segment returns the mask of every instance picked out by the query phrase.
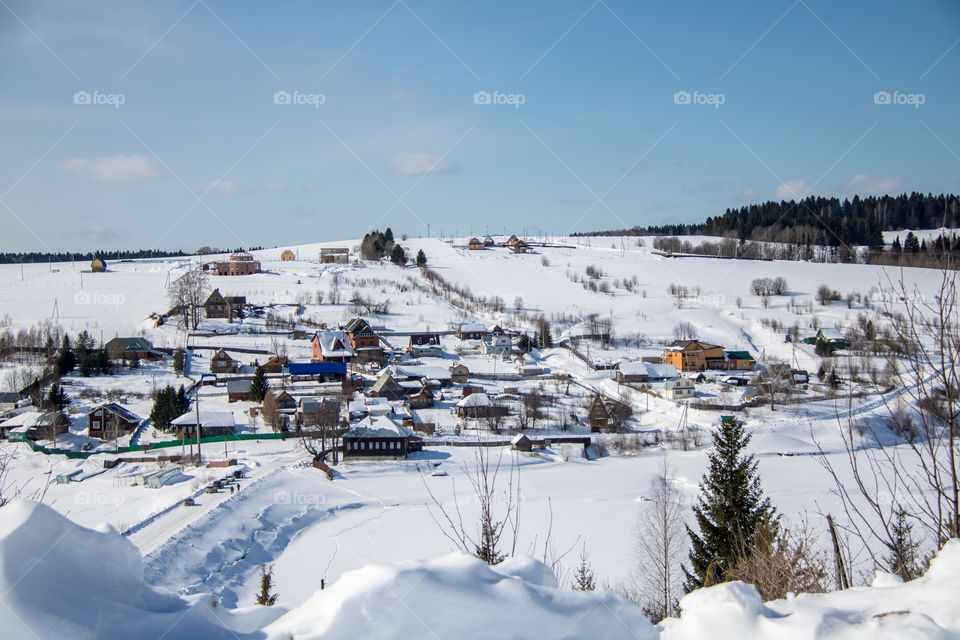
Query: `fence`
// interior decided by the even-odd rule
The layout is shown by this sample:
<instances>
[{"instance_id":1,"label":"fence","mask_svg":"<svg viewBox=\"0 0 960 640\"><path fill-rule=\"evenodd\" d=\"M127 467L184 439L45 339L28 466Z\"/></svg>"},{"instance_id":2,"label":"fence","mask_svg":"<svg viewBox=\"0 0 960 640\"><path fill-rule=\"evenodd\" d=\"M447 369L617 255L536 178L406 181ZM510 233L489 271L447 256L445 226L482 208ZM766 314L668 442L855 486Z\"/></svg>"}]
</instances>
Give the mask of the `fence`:
<instances>
[{"instance_id":1,"label":"fence","mask_svg":"<svg viewBox=\"0 0 960 640\"><path fill-rule=\"evenodd\" d=\"M32 451L49 455L63 455L71 459L86 459L94 455L111 454L141 453L161 449L176 447L189 446L197 443L197 438L190 438L144 444L117 448L111 451L80 451L45 447L27 439L19 440L29 447ZM297 434L285 433L265 433L261 434L238 434L219 436L200 437L200 445L228 442L255 440L269 440L284 439L288 437L297 437Z\"/></svg>"}]
</instances>

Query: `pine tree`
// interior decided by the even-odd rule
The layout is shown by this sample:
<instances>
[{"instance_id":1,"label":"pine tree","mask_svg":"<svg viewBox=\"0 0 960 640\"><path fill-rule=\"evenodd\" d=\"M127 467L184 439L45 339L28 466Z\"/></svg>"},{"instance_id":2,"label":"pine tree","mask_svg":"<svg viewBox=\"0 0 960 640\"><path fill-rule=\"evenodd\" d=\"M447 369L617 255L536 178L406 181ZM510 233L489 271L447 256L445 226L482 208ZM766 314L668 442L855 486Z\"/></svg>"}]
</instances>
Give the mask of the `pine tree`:
<instances>
[{"instance_id":1,"label":"pine tree","mask_svg":"<svg viewBox=\"0 0 960 640\"><path fill-rule=\"evenodd\" d=\"M62 411L70 402L64 390L56 382L51 385L49 392L45 401L45 405L51 410L58 411Z\"/></svg>"},{"instance_id":2,"label":"pine tree","mask_svg":"<svg viewBox=\"0 0 960 640\"><path fill-rule=\"evenodd\" d=\"M907 513L902 507L898 507L894 513L891 525L891 534L892 540L886 544L890 552L886 559L888 570L906 581L912 580L920 575L920 570L918 566L918 555L919 545L912 537L912 523L909 522Z\"/></svg>"},{"instance_id":3,"label":"pine tree","mask_svg":"<svg viewBox=\"0 0 960 640\"><path fill-rule=\"evenodd\" d=\"M191 404L188 398L187 398L184 386L181 384L177 392L172 404L173 409L172 413L174 418L182 415L189 411Z\"/></svg>"},{"instance_id":4,"label":"pine tree","mask_svg":"<svg viewBox=\"0 0 960 640\"><path fill-rule=\"evenodd\" d=\"M55 373L58 378L68 374L74 370L76 366L76 358L71 347L69 336L65 334L62 341L55 367Z\"/></svg>"},{"instance_id":5,"label":"pine tree","mask_svg":"<svg viewBox=\"0 0 960 640\"><path fill-rule=\"evenodd\" d=\"M423 250L421 249L417 252L416 261L416 267L425 267L427 264L427 258Z\"/></svg>"},{"instance_id":6,"label":"pine tree","mask_svg":"<svg viewBox=\"0 0 960 640\"><path fill-rule=\"evenodd\" d=\"M920 251L920 243L918 237L911 232L908 232L904 242L903 249L906 253L907 252L915 253Z\"/></svg>"},{"instance_id":7,"label":"pine tree","mask_svg":"<svg viewBox=\"0 0 960 640\"><path fill-rule=\"evenodd\" d=\"M700 496L693 510L700 534L687 527L692 547L689 555L690 567L684 567L687 591L725 581L726 573L755 541L758 531L764 529L777 536L779 516L763 493L754 456L744 454L751 438L740 421L730 420L723 423L713 437L713 450L709 457L709 469L700 482Z\"/></svg>"},{"instance_id":8,"label":"pine tree","mask_svg":"<svg viewBox=\"0 0 960 640\"><path fill-rule=\"evenodd\" d=\"M185 370L185 353L183 349L177 349L174 354L173 363L173 369L175 373L179 376L183 375Z\"/></svg>"},{"instance_id":9,"label":"pine tree","mask_svg":"<svg viewBox=\"0 0 960 640\"><path fill-rule=\"evenodd\" d=\"M262 366L257 366L250 388L250 395L251 401L261 404L269 388L269 384L266 377L265 372Z\"/></svg>"},{"instance_id":10,"label":"pine tree","mask_svg":"<svg viewBox=\"0 0 960 640\"><path fill-rule=\"evenodd\" d=\"M574 590L583 591L595 591L596 585L594 575L589 563L589 557L584 547L580 556L580 563L574 577Z\"/></svg>"},{"instance_id":11,"label":"pine tree","mask_svg":"<svg viewBox=\"0 0 960 640\"><path fill-rule=\"evenodd\" d=\"M879 227L874 227L871 233L869 245L870 249L876 251L881 251L885 249L885 244L882 231Z\"/></svg>"},{"instance_id":12,"label":"pine tree","mask_svg":"<svg viewBox=\"0 0 960 640\"><path fill-rule=\"evenodd\" d=\"M902 253L902 245L898 235L894 240L891 246L891 251L898 253Z\"/></svg>"},{"instance_id":13,"label":"pine tree","mask_svg":"<svg viewBox=\"0 0 960 640\"><path fill-rule=\"evenodd\" d=\"M407 261L407 257L401 245L394 245L390 255L390 259L392 263L401 266L405 265Z\"/></svg>"},{"instance_id":14,"label":"pine tree","mask_svg":"<svg viewBox=\"0 0 960 640\"><path fill-rule=\"evenodd\" d=\"M272 567L267 567L267 565L261 565L260 582L260 591L256 597L256 603L263 606L272 606L277 602L278 594L272 592L273 585L272 574Z\"/></svg>"}]
</instances>

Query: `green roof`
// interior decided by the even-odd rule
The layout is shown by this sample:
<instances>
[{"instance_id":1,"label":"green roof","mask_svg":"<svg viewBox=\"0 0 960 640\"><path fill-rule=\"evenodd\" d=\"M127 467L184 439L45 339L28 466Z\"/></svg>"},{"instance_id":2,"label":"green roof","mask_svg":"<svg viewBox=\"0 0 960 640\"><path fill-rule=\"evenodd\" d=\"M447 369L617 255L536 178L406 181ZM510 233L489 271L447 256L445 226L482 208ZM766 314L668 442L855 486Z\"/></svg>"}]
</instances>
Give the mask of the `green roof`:
<instances>
[{"instance_id":1,"label":"green roof","mask_svg":"<svg viewBox=\"0 0 960 640\"><path fill-rule=\"evenodd\" d=\"M747 360L755 360L748 351L728 351L724 353L728 359Z\"/></svg>"}]
</instances>

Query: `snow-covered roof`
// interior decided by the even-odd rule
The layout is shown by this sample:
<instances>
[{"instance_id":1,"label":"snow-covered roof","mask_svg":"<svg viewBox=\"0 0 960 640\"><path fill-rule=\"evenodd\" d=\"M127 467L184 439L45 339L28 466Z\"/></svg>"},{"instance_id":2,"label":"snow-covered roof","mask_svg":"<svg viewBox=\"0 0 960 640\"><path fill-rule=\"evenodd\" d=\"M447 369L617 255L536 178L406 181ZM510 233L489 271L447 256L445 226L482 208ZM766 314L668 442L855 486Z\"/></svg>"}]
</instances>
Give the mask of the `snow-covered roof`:
<instances>
[{"instance_id":1,"label":"snow-covered roof","mask_svg":"<svg viewBox=\"0 0 960 640\"><path fill-rule=\"evenodd\" d=\"M484 324L480 323L467 323L459 325L459 331L467 333L479 333L486 332L487 328Z\"/></svg>"},{"instance_id":2,"label":"snow-covered roof","mask_svg":"<svg viewBox=\"0 0 960 640\"><path fill-rule=\"evenodd\" d=\"M845 336L838 330L834 328L820 328L819 333L824 339L831 340L845 340Z\"/></svg>"},{"instance_id":3,"label":"snow-covered roof","mask_svg":"<svg viewBox=\"0 0 960 640\"><path fill-rule=\"evenodd\" d=\"M670 364L660 364L640 362L621 362L618 366L619 371L624 375L644 375L650 378L659 379L676 378L679 374L674 365Z\"/></svg>"},{"instance_id":4,"label":"snow-covered roof","mask_svg":"<svg viewBox=\"0 0 960 640\"><path fill-rule=\"evenodd\" d=\"M429 378L437 380L451 380L451 373L447 368L438 366L426 365L389 365L386 370L396 377L421 378Z\"/></svg>"},{"instance_id":5,"label":"snow-covered roof","mask_svg":"<svg viewBox=\"0 0 960 640\"><path fill-rule=\"evenodd\" d=\"M26 411L0 422L0 428L9 429L14 429L22 427L29 428L34 426L39 423L41 417L43 416L43 412L31 411Z\"/></svg>"},{"instance_id":6,"label":"snow-covered roof","mask_svg":"<svg viewBox=\"0 0 960 640\"><path fill-rule=\"evenodd\" d=\"M456 406L465 408L470 407L488 407L493 405L487 393L483 392L476 392L458 401Z\"/></svg>"},{"instance_id":7,"label":"snow-covered roof","mask_svg":"<svg viewBox=\"0 0 960 640\"><path fill-rule=\"evenodd\" d=\"M512 439L511 437L510 443L514 445L521 443L529 442L530 440L526 435L522 433L517 433Z\"/></svg>"},{"instance_id":8,"label":"snow-covered roof","mask_svg":"<svg viewBox=\"0 0 960 640\"><path fill-rule=\"evenodd\" d=\"M234 416L232 411L206 409L201 407L199 411L199 417L201 426L206 428L217 427L234 427L235 423ZM197 424L197 411L193 409L171 421L171 424L175 426L193 426Z\"/></svg>"},{"instance_id":9,"label":"snow-covered roof","mask_svg":"<svg viewBox=\"0 0 960 640\"><path fill-rule=\"evenodd\" d=\"M407 437L411 435L409 431L387 416L375 415L371 415L359 421L346 432L343 437L348 438L367 438L390 437Z\"/></svg>"},{"instance_id":10,"label":"snow-covered roof","mask_svg":"<svg viewBox=\"0 0 960 640\"><path fill-rule=\"evenodd\" d=\"M315 334L320 346L321 352L324 357L352 357L354 354L349 337L345 331L333 330L327 331L320 331Z\"/></svg>"}]
</instances>

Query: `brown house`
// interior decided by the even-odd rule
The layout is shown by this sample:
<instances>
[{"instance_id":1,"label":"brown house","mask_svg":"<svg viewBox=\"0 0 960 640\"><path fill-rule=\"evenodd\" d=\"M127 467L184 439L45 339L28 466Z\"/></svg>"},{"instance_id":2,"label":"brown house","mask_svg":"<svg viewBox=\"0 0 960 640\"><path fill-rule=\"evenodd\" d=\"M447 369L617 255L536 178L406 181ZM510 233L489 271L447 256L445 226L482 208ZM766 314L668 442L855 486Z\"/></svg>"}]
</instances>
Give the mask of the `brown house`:
<instances>
[{"instance_id":1,"label":"brown house","mask_svg":"<svg viewBox=\"0 0 960 640\"><path fill-rule=\"evenodd\" d=\"M463 363L457 363L448 368L451 375L451 382L461 384L467 382L470 374L469 370Z\"/></svg>"},{"instance_id":2,"label":"brown house","mask_svg":"<svg viewBox=\"0 0 960 640\"><path fill-rule=\"evenodd\" d=\"M316 362L331 362L342 363L350 362L355 355L349 338L345 331L329 330L316 332L311 340L313 353L312 360Z\"/></svg>"},{"instance_id":3,"label":"brown house","mask_svg":"<svg viewBox=\"0 0 960 640\"><path fill-rule=\"evenodd\" d=\"M121 360L125 361L140 360L152 360L161 358L162 354L155 350L151 342L145 338L141 337L126 337L124 338L116 337L107 342L104 346L105 351L111 360Z\"/></svg>"},{"instance_id":4,"label":"brown house","mask_svg":"<svg viewBox=\"0 0 960 640\"><path fill-rule=\"evenodd\" d=\"M285 356L274 356L261 365L265 373L278 374L283 373L283 368L287 366L288 362L288 358Z\"/></svg>"},{"instance_id":5,"label":"brown house","mask_svg":"<svg viewBox=\"0 0 960 640\"><path fill-rule=\"evenodd\" d=\"M703 371L709 368L722 368L717 366L710 366L724 360L723 349L722 345L715 345L694 340L677 340L667 347L661 358L662 364L672 364L679 371Z\"/></svg>"},{"instance_id":6,"label":"brown house","mask_svg":"<svg viewBox=\"0 0 960 640\"><path fill-rule=\"evenodd\" d=\"M211 269L219 276L238 276L255 274L261 272L261 263L255 260L249 252L241 251L231 255L229 261L221 261L210 263L204 266L205 269Z\"/></svg>"},{"instance_id":7,"label":"brown house","mask_svg":"<svg viewBox=\"0 0 960 640\"><path fill-rule=\"evenodd\" d=\"M371 387L369 394L375 397L383 397L392 400L401 400L405 395L404 390L396 380L390 374L384 373L377 379Z\"/></svg>"},{"instance_id":8,"label":"brown house","mask_svg":"<svg viewBox=\"0 0 960 640\"><path fill-rule=\"evenodd\" d=\"M226 384L228 398L228 402L232 403L240 401L246 401L250 400L251 394L251 380L229 380Z\"/></svg>"},{"instance_id":9,"label":"brown house","mask_svg":"<svg viewBox=\"0 0 960 640\"><path fill-rule=\"evenodd\" d=\"M590 427L592 432L606 431L609 427L609 412L599 392L594 397L588 409L587 416L587 422Z\"/></svg>"},{"instance_id":10,"label":"brown house","mask_svg":"<svg viewBox=\"0 0 960 640\"><path fill-rule=\"evenodd\" d=\"M469 250L482 250L486 248L484 244L480 239L474 237L470 238L467 245Z\"/></svg>"},{"instance_id":11,"label":"brown house","mask_svg":"<svg viewBox=\"0 0 960 640\"><path fill-rule=\"evenodd\" d=\"M217 374L237 373L240 363L228 355L224 348L222 348L211 357L210 364L210 372Z\"/></svg>"},{"instance_id":12,"label":"brown house","mask_svg":"<svg viewBox=\"0 0 960 640\"><path fill-rule=\"evenodd\" d=\"M88 415L88 436L100 439L114 439L122 435L133 432L142 420L141 417L116 403L107 403L94 408Z\"/></svg>"},{"instance_id":13,"label":"brown house","mask_svg":"<svg viewBox=\"0 0 960 640\"><path fill-rule=\"evenodd\" d=\"M376 362L382 364L384 360L384 355L380 338L363 318L352 318L345 326L344 330L349 338L356 359L359 363Z\"/></svg>"},{"instance_id":14,"label":"brown house","mask_svg":"<svg viewBox=\"0 0 960 640\"><path fill-rule=\"evenodd\" d=\"M406 400L407 404L410 409L421 409L430 408L434 406L435 397L428 387L424 386L420 391L407 397Z\"/></svg>"},{"instance_id":15,"label":"brown house","mask_svg":"<svg viewBox=\"0 0 960 640\"><path fill-rule=\"evenodd\" d=\"M215 289L208 297L204 304L205 316L209 318L227 319L230 320L242 317L242 310L247 301L244 296L223 296L218 289Z\"/></svg>"},{"instance_id":16,"label":"brown house","mask_svg":"<svg viewBox=\"0 0 960 640\"><path fill-rule=\"evenodd\" d=\"M283 391L275 395L276 408L281 411L295 411L297 408L297 401L287 391Z\"/></svg>"}]
</instances>

